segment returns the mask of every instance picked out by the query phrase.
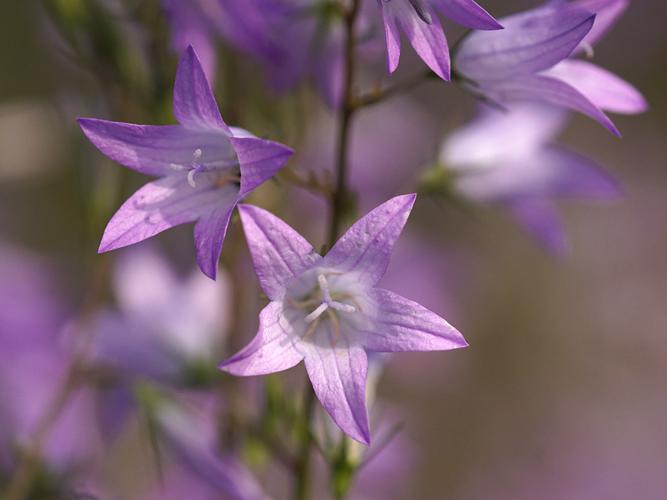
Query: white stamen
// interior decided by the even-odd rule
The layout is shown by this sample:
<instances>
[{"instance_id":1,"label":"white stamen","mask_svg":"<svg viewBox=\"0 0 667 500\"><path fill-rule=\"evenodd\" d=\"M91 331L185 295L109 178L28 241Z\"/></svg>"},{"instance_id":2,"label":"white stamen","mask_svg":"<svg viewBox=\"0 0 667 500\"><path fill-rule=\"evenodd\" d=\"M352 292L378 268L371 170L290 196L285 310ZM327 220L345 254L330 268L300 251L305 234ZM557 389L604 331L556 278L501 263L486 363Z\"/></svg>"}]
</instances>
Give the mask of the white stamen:
<instances>
[{"instance_id":1,"label":"white stamen","mask_svg":"<svg viewBox=\"0 0 667 500\"><path fill-rule=\"evenodd\" d=\"M202 157L202 150L199 148L197 148L193 153L193 162L197 161L198 160Z\"/></svg>"},{"instance_id":2,"label":"white stamen","mask_svg":"<svg viewBox=\"0 0 667 500\"><path fill-rule=\"evenodd\" d=\"M356 307L352 305L339 302L335 301L331 301L331 302L327 304L332 308L339 311L344 312L356 312Z\"/></svg>"},{"instance_id":3,"label":"white stamen","mask_svg":"<svg viewBox=\"0 0 667 500\"><path fill-rule=\"evenodd\" d=\"M323 313L328 309L329 305L328 303L324 302L322 302L318 307L304 318L304 319L306 323L310 323L314 321Z\"/></svg>"},{"instance_id":4,"label":"white stamen","mask_svg":"<svg viewBox=\"0 0 667 500\"><path fill-rule=\"evenodd\" d=\"M193 188L196 188L194 177L197 172L197 170L195 169L193 169L189 171L187 175L187 181L189 185Z\"/></svg>"}]
</instances>

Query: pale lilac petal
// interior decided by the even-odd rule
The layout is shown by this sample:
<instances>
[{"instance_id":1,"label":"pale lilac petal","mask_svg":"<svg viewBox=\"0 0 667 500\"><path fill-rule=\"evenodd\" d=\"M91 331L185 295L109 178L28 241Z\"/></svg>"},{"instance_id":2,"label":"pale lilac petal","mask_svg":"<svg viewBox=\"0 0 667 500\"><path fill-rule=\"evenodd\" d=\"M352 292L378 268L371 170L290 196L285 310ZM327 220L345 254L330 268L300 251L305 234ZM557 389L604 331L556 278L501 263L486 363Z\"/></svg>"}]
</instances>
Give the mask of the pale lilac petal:
<instances>
[{"instance_id":1,"label":"pale lilac petal","mask_svg":"<svg viewBox=\"0 0 667 500\"><path fill-rule=\"evenodd\" d=\"M501 24L497 21L484 9L473 0L431 0L434 5L447 17L468 28L484 30L494 30L503 28Z\"/></svg>"},{"instance_id":2,"label":"pale lilac petal","mask_svg":"<svg viewBox=\"0 0 667 500\"><path fill-rule=\"evenodd\" d=\"M582 42L581 50L586 50L583 45L592 46L598 42L613 26L629 5L629 0L576 0L571 4L596 14L595 22L592 29L586 36Z\"/></svg>"},{"instance_id":3,"label":"pale lilac petal","mask_svg":"<svg viewBox=\"0 0 667 500\"><path fill-rule=\"evenodd\" d=\"M615 135L620 137L620 133L608 116L584 95L575 88L565 82L547 76L537 75L525 75L518 78L495 82L490 87L480 86L476 90L496 102L535 101L566 107L582 113L597 121Z\"/></svg>"},{"instance_id":4,"label":"pale lilac petal","mask_svg":"<svg viewBox=\"0 0 667 500\"><path fill-rule=\"evenodd\" d=\"M173 103L174 113L179 123L189 128L201 129L205 128L222 129L226 133L230 133L220 114L219 108L201 65L193 48L189 46L179 62L174 87L174 98Z\"/></svg>"},{"instance_id":5,"label":"pale lilac petal","mask_svg":"<svg viewBox=\"0 0 667 500\"><path fill-rule=\"evenodd\" d=\"M145 314L151 315L164 308L170 303L174 291L179 284L176 276L171 266L157 251L141 247L125 253L115 261L115 267L112 281L116 299L120 309L127 316L140 317Z\"/></svg>"},{"instance_id":6,"label":"pale lilac petal","mask_svg":"<svg viewBox=\"0 0 667 500\"><path fill-rule=\"evenodd\" d=\"M100 151L113 160L134 170L148 175L163 176L172 173L178 169L182 170L192 165L194 152L198 149L203 153L198 163L206 164L227 158L233 153L227 136L218 131L200 131L188 130L178 125L164 126L137 125L133 124L86 118L79 118L78 121L85 135Z\"/></svg>"},{"instance_id":7,"label":"pale lilac petal","mask_svg":"<svg viewBox=\"0 0 667 500\"><path fill-rule=\"evenodd\" d=\"M466 77L475 81L494 81L526 75L547 69L570 55L592 27L595 16L582 9L562 8L557 10L545 9L538 9L511 16L500 20L505 29L496 31L476 31L467 36L458 47L455 59L455 69Z\"/></svg>"},{"instance_id":8,"label":"pale lilac petal","mask_svg":"<svg viewBox=\"0 0 667 500\"><path fill-rule=\"evenodd\" d=\"M367 408L365 402L365 394L368 363L367 356L362 346L350 343L346 336L328 331L319 336L318 342L308 343L308 352L305 358L306 369L316 395L323 406L337 425L352 438L367 445L371 442Z\"/></svg>"},{"instance_id":9,"label":"pale lilac petal","mask_svg":"<svg viewBox=\"0 0 667 500\"><path fill-rule=\"evenodd\" d=\"M385 9L390 8L394 13L396 21L405 34L412 46L427 66L442 79L448 81L450 77L450 63L449 50L442 26L437 15L431 16L431 22L427 23L422 20L413 7L407 2L394 0Z\"/></svg>"},{"instance_id":10,"label":"pale lilac petal","mask_svg":"<svg viewBox=\"0 0 667 500\"><path fill-rule=\"evenodd\" d=\"M552 147L544 150L541 156L541 162L542 168L550 173L551 177L549 185L542 190L546 194L560 198L612 199L618 198L622 194L622 190L617 180L609 173L594 161L575 152L559 147Z\"/></svg>"},{"instance_id":11,"label":"pale lilac petal","mask_svg":"<svg viewBox=\"0 0 667 500\"><path fill-rule=\"evenodd\" d=\"M372 297L376 307L373 316L371 326L363 332L366 336L364 345L368 350L382 352L449 350L468 346L462 335L442 318L419 304L387 290L377 288L372 290Z\"/></svg>"},{"instance_id":12,"label":"pale lilac petal","mask_svg":"<svg viewBox=\"0 0 667 500\"><path fill-rule=\"evenodd\" d=\"M194 221L217 206L220 201L221 191L202 174L197 179L197 187L193 188L188 183L185 175L165 177L145 185L132 195L113 216L106 228L98 252L105 252L139 242L174 226Z\"/></svg>"},{"instance_id":13,"label":"pale lilac petal","mask_svg":"<svg viewBox=\"0 0 667 500\"><path fill-rule=\"evenodd\" d=\"M216 279L218 263L222 248L223 243L232 213L237 201L237 196L236 192L230 192L225 201L221 201L220 205L198 219L194 229L194 236L196 251L196 259L200 268L205 275L212 279Z\"/></svg>"},{"instance_id":14,"label":"pale lilac petal","mask_svg":"<svg viewBox=\"0 0 667 500\"><path fill-rule=\"evenodd\" d=\"M394 13L386 7L385 2L379 0L379 3L382 8L382 13L385 31L385 35L387 50L387 67L389 72L392 73L397 69L400 59L401 44L400 33Z\"/></svg>"},{"instance_id":15,"label":"pale lilac petal","mask_svg":"<svg viewBox=\"0 0 667 500\"><path fill-rule=\"evenodd\" d=\"M611 112L622 114L635 114L644 112L648 109L648 105L642 94L633 86L619 77L606 70L586 61L576 60L564 60L543 74L560 80L575 88L599 108Z\"/></svg>"},{"instance_id":16,"label":"pale lilac petal","mask_svg":"<svg viewBox=\"0 0 667 500\"><path fill-rule=\"evenodd\" d=\"M360 219L342 236L324 258L323 265L328 266L345 273L359 273L359 278L371 285L377 283L385 272L388 265L392 249L406 222L416 198L416 194L410 194L395 197L376 208Z\"/></svg>"},{"instance_id":17,"label":"pale lilac petal","mask_svg":"<svg viewBox=\"0 0 667 500\"><path fill-rule=\"evenodd\" d=\"M534 103L516 103L507 109L501 110L487 106L481 106L477 118L450 134L444 143L440 155L440 162L449 168L465 174L469 169L482 176L481 170L487 167L494 167L501 163L506 163L524 159L532 155L550 141L565 127L569 112L562 108Z\"/></svg>"},{"instance_id":18,"label":"pale lilac petal","mask_svg":"<svg viewBox=\"0 0 667 500\"><path fill-rule=\"evenodd\" d=\"M558 255L566 253L569 249L569 245L567 239L560 217L553 203L544 199L523 199L512 202L509 206L512 214L519 224L535 238L544 248L550 252Z\"/></svg>"},{"instance_id":19,"label":"pale lilac petal","mask_svg":"<svg viewBox=\"0 0 667 500\"><path fill-rule=\"evenodd\" d=\"M268 179L274 176L285 164L293 153L292 149L279 143L254 137L232 137L231 141L235 150L241 168L241 181L240 196L244 196Z\"/></svg>"},{"instance_id":20,"label":"pale lilac petal","mask_svg":"<svg viewBox=\"0 0 667 500\"><path fill-rule=\"evenodd\" d=\"M239 205L239 212L257 276L264 291L270 299L275 300L282 298L287 284L294 278L299 276L321 259L310 244L296 231L280 219L263 209L249 205Z\"/></svg>"},{"instance_id":21,"label":"pale lilac petal","mask_svg":"<svg viewBox=\"0 0 667 500\"><path fill-rule=\"evenodd\" d=\"M298 364L304 357L304 353L300 337L293 330L292 324L284 315L282 302L271 302L260 312L260 324L257 334L249 344L239 352L221 364L219 368L231 374L242 376L262 375L286 370Z\"/></svg>"},{"instance_id":22,"label":"pale lilac petal","mask_svg":"<svg viewBox=\"0 0 667 500\"><path fill-rule=\"evenodd\" d=\"M578 154L561 148L543 147L521 158L516 158L511 161L499 159L498 163L477 172L470 172L466 175L462 175L457 182L457 190L470 199L485 203L502 201L506 202L528 198L613 198L619 195L620 189L615 180L593 161Z\"/></svg>"}]
</instances>

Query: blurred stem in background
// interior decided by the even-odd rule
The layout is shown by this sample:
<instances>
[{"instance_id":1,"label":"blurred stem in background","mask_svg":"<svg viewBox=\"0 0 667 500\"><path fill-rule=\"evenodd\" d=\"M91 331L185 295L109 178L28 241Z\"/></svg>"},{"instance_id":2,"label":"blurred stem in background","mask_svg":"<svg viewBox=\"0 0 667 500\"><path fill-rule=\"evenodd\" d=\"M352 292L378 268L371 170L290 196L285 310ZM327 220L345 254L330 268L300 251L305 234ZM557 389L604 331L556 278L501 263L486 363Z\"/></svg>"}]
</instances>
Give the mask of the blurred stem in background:
<instances>
[{"instance_id":1,"label":"blurred stem in background","mask_svg":"<svg viewBox=\"0 0 667 500\"><path fill-rule=\"evenodd\" d=\"M341 8L344 27L343 91L340 105L335 167L334 175L335 186L330 198L330 218L327 247L329 249L336 243L342 223L351 210L349 192L347 184L349 140L352 122L356 108L353 101L354 96L353 87L354 83L356 43L355 24L360 8L360 0L351 0L350 4ZM304 500L308 497L311 475L310 455L314 439L312 425L316 398L312 386L306 381L303 408L303 427L300 433L301 445L298 457L294 495L295 500ZM342 481L338 474L343 468L334 463L331 467L332 482L336 498L344 498L351 481ZM346 449L346 439L343 435L341 446L342 451Z\"/></svg>"},{"instance_id":2,"label":"blurred stem in background","mask_svg":"<svg viewBox=\"0 0 667 500\"><path fill-rule=\"evenodd\" d=\"M159 34L164 32L154 21L161 18L150 12L142 13L142 19L153 19L152 33L156 42L150 55L156 72L147 81L137 69L137 49L126 41L114 18L97 2L45 0L41 3L54 28L65 43L65 57L96 80L106 105L114 113L122 116L135 113L142 114L146 106L152 114L158 114L163 106L168 85L164 80L168 75L169 69L159 51L164 45ZM50 402L38 419L28 443L20 450L15 469L2 498L6 500L22 500L30 497L36 479L42 466L42 454L52 431L72 399L81 387L94 381L88 361L92 332L90 321L105 297L110 277L110 257L93 254L94 258L88 270L89 276L83 287L82 301L71 335L72 352L61 382ZM116 204L125 183L128 171L120 170L114 182L98 182L95 177L80 171L77 194L81 200L81 216L86 233L85 249L97 247L96 238L103 220L107 218L110 207Z\"/></svg>"}]
</instances>

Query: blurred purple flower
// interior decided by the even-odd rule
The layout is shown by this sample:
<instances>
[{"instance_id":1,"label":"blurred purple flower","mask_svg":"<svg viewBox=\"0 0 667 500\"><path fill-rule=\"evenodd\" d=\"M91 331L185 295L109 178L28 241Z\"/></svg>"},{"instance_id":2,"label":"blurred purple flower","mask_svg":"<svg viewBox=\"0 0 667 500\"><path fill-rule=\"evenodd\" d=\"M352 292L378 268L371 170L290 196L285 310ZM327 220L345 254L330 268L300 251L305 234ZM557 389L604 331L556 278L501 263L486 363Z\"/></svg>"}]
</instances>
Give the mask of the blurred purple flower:
<instances>
[{"instance_id":1,"label":"blurred purple flower","mask_svg":"<svg viewBox=\"0 0 667 500\"><path fill-rule=\"evenodd\" d=\"M65 379L71 353L64 339L66 308L62 301L63 294L53 286L50 268L24 250L10 247L0 244L0 296L3 306L0 310L0 475L10 471L15 465L14 451L26 445L33 438L38 423L52 404L56 393ZM90 424L93 408L89 392L81 391L67 403L44 443L43 453L44 465L52 474L66 474L86 464L79 472L89 472L98 451L99 438L94 427Z\"/></svg>"},{"instance_id":2,"label":"blurred purple flower","mask_svg":"<svg viewBox=\"0 0 667 500\"><path fill-rule=\"evenodd\" d=\"M394 244L403 228L415 200L415 195L405 195L393 198L357 221L338 241L324 258L317 254L309 243L284 222L262 209L246 205L240 207L241 217L253 260L262 288L271 300L260 314L260 327L254 341L220 366L223 370L242 376L267 374L291 368L303 360L317 396L336 424L351 437L365 444L371 441L365 400L368 352L421 351L454 349L467 345L461 334L440 317L418 304L393 293L375 286L385 273Z\"/></svg>"},{"instance_id":3,"label":"blurred purple flower","mask_svg":"<svg viewBox=\"0 0 667 500\"><path fill-rule=\"evenodd\" d=\"M489 13L472 0L377 0L382 12L386 37L388 70L392 73L398 68L401 47L400 30L404 32L414 49L427 66L441 78L450 81L450 57L447 41L436 11L467 27L482 30L497 30L503 27Z\"/></svg>"},{"instance_id":4,"label":"blurred purple flower","mask_svg":"<svg viewBox=\"0 0 667 500\"><path fill-rule=\"evenodd\" d=\"M578 198L585 199L613 198L619 195L619 186L601 167L591 160L551 142L564 127L567 117L567 111L549 106L523 103L512 107L505 112L485 107L474 121L450 135L443 145L439 162L454 173L455 190L467 198L482 203L497 203L509 209L514 217L550 251L561 252L566 251L567 241L555 208L554 200Z\"/></svg>"},{"instance_id":5,"label":"blurred purple flower","mask_svg":"<svg viewBox=\"0 0 667 500\"><path fill-rule=\"evenodd\" d=\"M188 368L197 364L210 362L214 349L225 333L229 318L230 292L226 276L222 274L216 282L212 282L198 272L194 272L185 280L178 278L163 258L156 252L143 249L131 251L118 261L113 281L119 312L107 310L98 314L95 324L95 361L99 366L112 369L118 383L104 389L101 394L103 409L101 415L104 432L111 437L121 428L134 404L128 385L132 384L137 378L145 378L156 382L175 385L183 380Z\"/></svg>"},{"instance_id":6,"label":"blurred purple flower","mask_svg":"<svg viewBox=\"0 0 667 500\"><path fill-rule=\"evenodd\" d=\"M213 82L215 77L216 61L216 53L213 39L216 29L216 20L221 17L222 2L218 0L160 0L169 21L171 32L171 47L177 54L181 54L191 45L201 61L205 73L209 82Z\"/></svg>"},{"instance_id":7,"label":"blurred purple flower","mask_svg":"<svg viewBox=\"0 0 667 500\"><path fill-rule=\"evenodd\" d=\"M215 416L213 411L201 411L202 406L206 407L206 402L196 401L199 411L187 410L175 403L163 402L158 403L154 416L162 433L163 441L176 459L192 478L198 479L198 489L208 497L217 498L221 495L232 500L263 500L268 499L252 474L237 458L231 455L223 455L217 451L217 438ZM155 498L165 498L161 492ZM192 490L188 495L192 498Z\"/></svg>"},{"instance_id":8,"label":"blurred purple flower","mask_svg":"<svg viewBox=\"0 0 667 500\"><path fill-rule=\"evenodd\" d=\"M99 250L104 252L136 243L177 225L197 221L194 232L197 260L202 272L215 280L218 261L227 227L233 210L239 200L282 168L292 151L283 145L254 137L245 130L228 127L222 119L214 97L194 50L190 46L180 60L174 88L174 113L181 125L159 126L138 125L85 118L78 119L82 130L98 149L112 159L141 173L161 177L141 188L125 202L112 218L105 230Z\"/></svg>"},{"instance_id":9,"label":"blurred purple flower","mask_svg":"<svg viewBox=\"0 0 667 500\"><path fill-rule=\"evenodd\" d=\"M461 42L454 58L454 67L465 85L473 92L501 105L513 101L540 101L576 110L596 120L616 135L621 135L604 111L632 114L646 111L647 105L642 95L633 86L611 73L588 62L572 59L570 55L579 53L596 42L610 27L626 6L626 0L582 0L567 2L559 0L500 20L506 29L499 32L473 32Z\"/></svg>"}]
</instances>

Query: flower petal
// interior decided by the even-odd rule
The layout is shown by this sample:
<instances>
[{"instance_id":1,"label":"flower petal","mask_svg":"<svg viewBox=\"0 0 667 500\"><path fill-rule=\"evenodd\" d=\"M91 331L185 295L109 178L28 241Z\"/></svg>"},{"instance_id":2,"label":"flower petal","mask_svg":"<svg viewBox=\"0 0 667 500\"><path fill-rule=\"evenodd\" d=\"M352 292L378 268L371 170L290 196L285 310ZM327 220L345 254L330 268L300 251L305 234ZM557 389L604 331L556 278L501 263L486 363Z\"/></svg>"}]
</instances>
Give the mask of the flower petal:
<instances>
[{"instance_id":1,"label":"flower petal","mask_svg":"<svg viewBox=\"0 0 667 500\"><path fill-rule=\"evenodd\" d=\"M445 16L468 28L484 30L494 30L501 29L504 27L497 21L484 9L472 0L432 0L432 2Z\"/></svg>"},{"instance_id":2,"label":"flower petal","mask_svg":"<svg viewBox=\"0 0 667 500\"><path fill-rule=\"evenodd\" d=\"M569 250L569 244L559 215L554 204L548 200L536 198L530 199L523 199L512 202L508 206L513 216L522 227L530 234L549 252L558 255L566 254Z\"/></svg>"},{"instance_id":3,"label":"flower petal","mask_svg":"<svg viewBox=\"0 0 667 500\"><path fill-rule=\"evenodd\" d=\"M436 15L430 16L430 23L425 22L411 5L405 0L394 0L383 6L393 11L396 21L405 34L414 49L427 66L441 78L447 82L450 78L450 64L449 49L442 25Z\"/></svg>"},{"instance_id":4,"label":"flower petal","mask_svg":"<svg viewBox=\"0 0 667 500\"><path fill-rule=\"evenodd\" d=\"M579 49L584 50L583 45L593 46L610 30L629 5L629 0L575 0L571 4L596 14L595 22L591 30L582 41Z\"/></svg>"},{"instance_id":5,"label":"flower petal","mask_svg":"<svg viewBox=\"0 0 667 500\"><path fill-rule=\"evenodd\" d=\"M140 125L79 117L78 122L87 138L104 154L113 160L138 172L154 176L162 176L172 173L176 170L183 170L193 163L195 151L199 149L202 153L199 163L205 164L227 159L234 153L227 137L219 131L193 131L177 125L163 126Z\"/></svg>"},{"instance_id":6,"label":"flower petal","mask_svg":"<svg viewBox=\"0 0 667 500\"><path fill-rule=\"evenodd\" d=\"M385 33L385 37L387 49L387 67L389 72L392 73L397 69L400 60L401 42L399 28L393 11L387 7L387 3L380 1L379 4L381 6Z\"/></svg>"},{"instance_id":7,"label":"flower petal","mask_svg":"<svg viewBox=\"0 0 667 500\"><path fill-rule=\"evenodd\" d=\"M317 342L303 344L309 348L305 357L306 369L316 395L323 406L337 425L352 438L366 445L370 444L370 432L365 397L368 362L366 353L361 345L350 343L345 335L337 335L328 330L321 331Z\"/></svg>"},{"instance_id":8,"label":"flower petal","mask_svg":"<svg viewBox=\"0 0 667 500\"><path fill-rule=\"evenodd\" d=\"M282 303L275 301L270 303L260 312L260 324L257 334L251 342L239 352L219 365L220 369L232 374L242 376L262 375L286 370L298 364L304 357L300 336L295 334L291 323L284 315Z\"/></svg>"},{"instance_id":9,"label":"flower petal","mask_svg":"<svg viewBox=\"0 0 667 500\"><path fill-rule=\"evenodd\" d=\"M239 161L241 172L241 183L240 196L244 196L268 179L274 176L285 164L293 153L292 149L279 143L250 136L232 137L231 141Z\"/></svg>"},{"instance_id":10,"label":"flower petal","mask_svg":"<svg viewBox=\"0 0 667 500\"><path fill-rule=\"evenodd\" d=\"M106 228L99 249L101 253L126 246L146 239L174 226L193 221L215 208L220 201L220 191L210 182L206 182L203 174L197 177L197 187L193 188L188 183L185 175L165 177L145 185L132 195L113 216Z\"/></svg>"},{"instance_id":11,"label":"flower petal","mask_svg":"<svg viewBox=\"0 0 667 500\"><path fill-rule=\"evenodd\" d=\"M227 193L227 199L216 208L198 219L194 229L194 236L196 251L196 258L199 266L203 273L210 278L216 280L218 262L221 252L223 243L232 213L238 198L236 192Z\"/></svg>"},{"instance_id":12,"label":"flower petal","mask_svg":"<svg viewBox=\"0 0 667 500\"><path fill-rule=\"evenodd\" d=\"M519 101L536 101L569 108L582 113L597 121L615 135L620 137L620 133L609 117L583 94L567 83L549 76L535 75L526 75L515 79L493 82L488 86L482 85L474 90L494 101L501 103Z\"/></svg>"},{"instance_id":13,"label":"flower petal","mask_svg":"<svg viewBox=\"0 0 667 500\"><path fill-rule=\"evenodd\" d=\"M622 114L635 114L645 112L648 108L648 104L643 96L634 86L608 71L586 61L567 59L542 74L560 80L575 88L599 108L607 111Z\"/></svg>"},{"instance_id":14,"label":"flower petal","mask_svg":"<svg viewBox=\"0 0 667 500\"><path fill-rule=\"evenodd\" d=\"M208 128L221 129L228 134L230 133L220 114L219 108L200 62L193 48L189 45L179 62L174 87L173 105L176 118L184 126L197 129Z\"/></svg>"},{"instance_id":15,"label":"flower petal","mask_svg":"<svg viewBox=\"0 0 667 500\"><path fill-rule=\"evenodd\" d=\"M365 336L365 346L368 350L382 352L449 350L468 346L462 335L441 317L419 304L387 290L376 288L371 292L376 308L371 323L372 327L363 332Z\"/></svg>"},{"instance_id":16,"label":"flower petal","mask_svg":"<svg viewBox=\"0 0 667 500\"><path fill-rule=\"evenodd\" d=\"M385 272L388 265L392 249L406 222L416 198L416 194L409 194L395 197L379 206L357 221L336 243L324 258L323 265L345 273L358 272L360 279L371 285L376 284Z\"/></svg>"},{"instance_id":17,"label":"flower petal","mask_svg":"<svg viewBox=\"0 0 667 500\"><path fill-rule=\"evenodd\" d=\"M286 286L289 281L302 273L321 259L308 242L298 233L283 221L265 210L251 205L239 205L239 212L254 265L261 287L270 299L275 300L282 298Z\"/></svg>"},{"instance_id":18,"label":"flower petal","mask_svg":"<svg viewBox=\"0 0 667 500\"><path fill-rule=\"evenodd\" d=\"M466 77L478 82L503 80L533 73L547 69L570 55L592 27L595 16L585 10L568 7L557 9L539 8L500 19L505 29L497 31L475 31L463 39L457 50L454 63L457 71Z\"/></svg>"},{"instance_id":19,"label":"flower petal","mask_svg":"<svg viewBox=\"0 0 667 500\"><path fill-rule=\"evenodd\" d=\"M522 160L530 156L549 142L564 128L569 114L565 109L547 105L532 103L516 103L504 110L500 110L487 106L481 106L478 114L473 121L451 133L443 144L440 155L440 162L447 167L465 174L474 169L481 177L485 173L478 171L484 167L496 167L499 163L512 162L518 159Z\"/></svg>"},{"instance_id":20,"label":"flower petal","mask_svg":"<svg viewBox=\"0 0 667 500\"><path fill-rule=\"evenodd\" d=\"M557 147L544 147L529 153L524 157L508 161L500 159L498 163L481 170L463 173L457 181L457 189L468 198L480 202L510 202L514 200L530 198L613 198L619 195L620 190L616 181L592 160L566 149Z\"/></svg>"}]
</instances>

